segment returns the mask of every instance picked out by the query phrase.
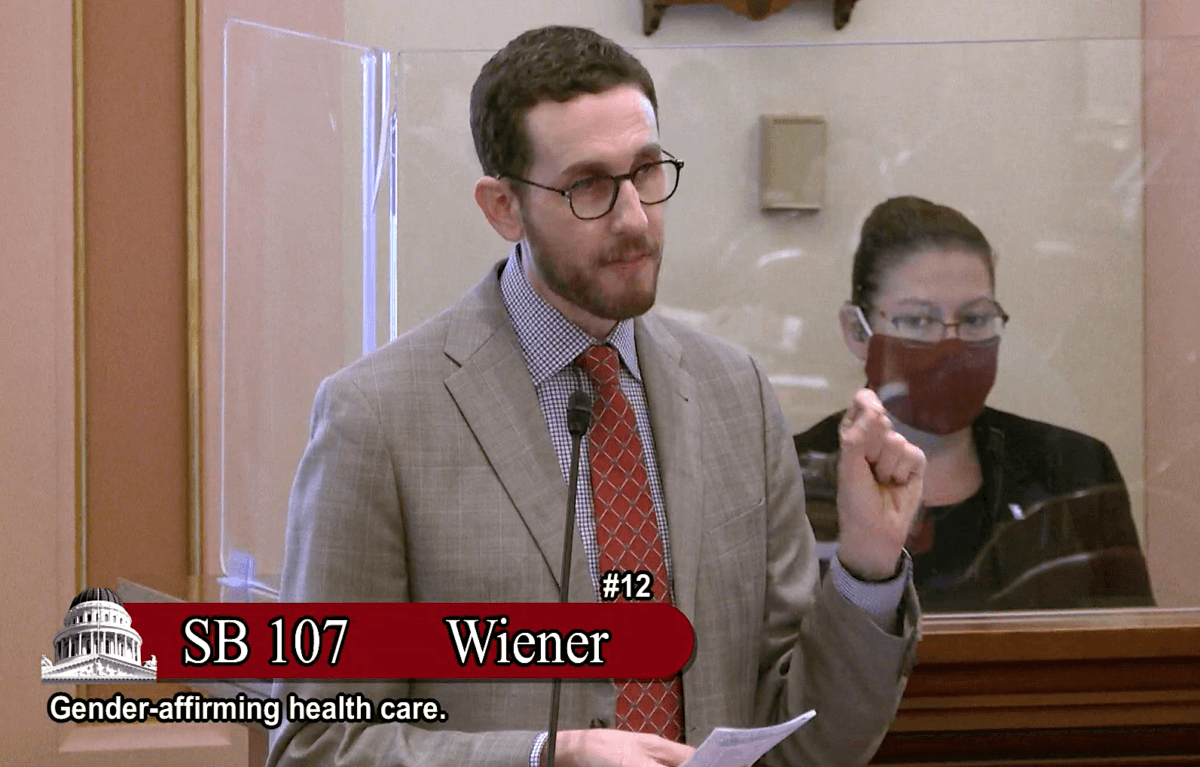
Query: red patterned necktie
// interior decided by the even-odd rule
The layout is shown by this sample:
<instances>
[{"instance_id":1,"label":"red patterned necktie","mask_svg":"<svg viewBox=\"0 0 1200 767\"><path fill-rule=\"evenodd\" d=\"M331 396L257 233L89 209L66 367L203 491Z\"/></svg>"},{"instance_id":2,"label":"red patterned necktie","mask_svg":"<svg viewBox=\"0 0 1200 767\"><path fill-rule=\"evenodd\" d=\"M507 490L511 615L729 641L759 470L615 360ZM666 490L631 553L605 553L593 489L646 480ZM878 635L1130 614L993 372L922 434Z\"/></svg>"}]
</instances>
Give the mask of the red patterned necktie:
<instances>
[{"instance_id":1,"label":"red patterned necktie","mask_svg":"<svg viewBox=\"0 0 1200 767\"><path fill-rule=\"evenodd\" d=\"M592 346L577 358L577 363L589 376L598 393L593 405L593 422L589 432L590 476L601 574L608 570L649 571L654 579L652 601L672 604L662 538L659 531L633 410L619 386L619 360L616 350L610 346ZM617 680L616 728L656 734L678 742L682 736L683 706L680 676L666 680Z\"/></svg>"}]
</instances>

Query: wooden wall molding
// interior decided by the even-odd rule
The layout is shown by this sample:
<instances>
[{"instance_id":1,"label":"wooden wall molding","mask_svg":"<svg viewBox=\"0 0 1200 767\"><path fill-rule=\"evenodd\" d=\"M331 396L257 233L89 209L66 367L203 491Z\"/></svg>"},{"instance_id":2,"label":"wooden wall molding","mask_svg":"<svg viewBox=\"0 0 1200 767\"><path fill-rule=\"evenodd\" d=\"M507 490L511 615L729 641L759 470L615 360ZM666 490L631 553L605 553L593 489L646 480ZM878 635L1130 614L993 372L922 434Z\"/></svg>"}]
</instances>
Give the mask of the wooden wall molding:
<instances>
[{"instance_id":1,"label":"wooden wall molding","mask_svg":"<svg viewBox=\"0 0 1200 767\"><path fill-rule=\"evenodd\" d=\"M648 36L654 33L660 25L667 8L672 5L711 4L722 4L734 12L757 21L763 20L769 15L783 10L799 0L642 0L643 16L643 33ZM833 0L833 24L836 29L840 30L849 22L856 0Z\"/></svg>"}]
</instances>

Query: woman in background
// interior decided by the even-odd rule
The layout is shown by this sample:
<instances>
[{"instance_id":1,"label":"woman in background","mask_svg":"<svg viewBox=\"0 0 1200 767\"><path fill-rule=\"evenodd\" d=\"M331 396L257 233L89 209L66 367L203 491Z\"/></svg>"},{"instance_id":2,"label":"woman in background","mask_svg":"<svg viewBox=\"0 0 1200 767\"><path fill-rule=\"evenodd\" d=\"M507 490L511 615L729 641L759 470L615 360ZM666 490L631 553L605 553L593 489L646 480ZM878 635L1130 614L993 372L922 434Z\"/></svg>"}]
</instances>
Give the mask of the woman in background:
<instances>
[{"instance_id":1,"label":"woman in background","mask_svg":"<svg viewBox=\"0 0 1200 767\"><path fill-rule=\"evenodd\" d=\"M914 562L914 580L924 608L930 611L1124 606L1153 604L1149 583L1130 512L1127 491L1109 448L1103 442L1077 432L989 408L984 404L995 380L1000 339L1009 318L994 297L994 253L982 232L957 210L915 197L896 197L878 205L864 222L853 266L851 298L838 314L846 346L864 363L868 386L878 393L900 433L924 450L927 460L922 511L907 543ZM834 501L840 413L836 413L795 437L812 515Z\"/></svg>"}]
</instances>

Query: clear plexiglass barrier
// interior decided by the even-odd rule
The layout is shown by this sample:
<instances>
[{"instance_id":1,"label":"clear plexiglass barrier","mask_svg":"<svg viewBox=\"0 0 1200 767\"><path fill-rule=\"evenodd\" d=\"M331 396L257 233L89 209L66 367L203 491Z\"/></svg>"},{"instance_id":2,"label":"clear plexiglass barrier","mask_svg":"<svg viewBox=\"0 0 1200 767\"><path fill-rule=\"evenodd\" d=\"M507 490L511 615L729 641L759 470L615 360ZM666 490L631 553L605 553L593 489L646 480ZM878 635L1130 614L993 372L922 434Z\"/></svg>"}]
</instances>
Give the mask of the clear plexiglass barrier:
<instances>
[{"instance_id":1,"label":"clear plexiglass barrier","mask_svg":"<svg viewBox=\"0 0 1200 767\"><path fill-rule=\"evenodd\" d=\"M222 593L231 600L276 595L282 559L282 521L290 482L307 436L307 419L292 416L308 411L318 381L388 339L389 276L376 259L391 240L392 156L388 150L391 122L390 56L386 52L239 21L229 21L224 34L223 251L220 360L221 386L217 406L220 410L220 496Z\"/></svg>"},{"instance_id":2,"label":"clear plexiglass barrier","mask_svg":"<svg viewBox=\"0 0 1200 767\"><path fill-rule=\"evenodd\" d=\"M1173 371L1196 364L1200 333L1174 325L1172 293L1191 239L1180 200L1195 199L1199 88L1180 81L1200 47L1196 40L1090 39L960 43L647 47L633 49L656 79L662 146L685 163L678 193L670 200L657 311L747 350L763 363L794 432L801 433L843 408L866 377L838 325L838 310L850 296L851 262L863 219L877 203L895 195L916 195L959 209L984 232L996 252L995 297L1008 315L988 407L1089 436L1067 455L1036 460L1095 462L1088 484L1064 500L1022 456L1001 459L1006 489L1023 481L1021 499L985 503L994 525L958 532L971 554L958 570L992 585L981 603L945 603L948 609L1014 609L1059 606L1046 583L1134 583L1129 601L1082 600L1080 607L1146 603L1148 573L1158 605L1200 606L1200 586L1179 579L1186 547L1164 542L1179 514L1196 515L1200 499L1178 495L1172 477L1187 465L1195 477L1198 424L1179 425L1154 415ZM226 41L224 264L221 508L224 577L270 594L278 585L290 484L306 440L313 394L322 377L450 305L508 251L471 199L480 172L468 126L469 88L491 51L378 51L231 22ZM821 118L825 145L815 158L823 183L817 210L762 210L760 183L763 116ZM837 531L821 489L820 449L805 466L817 539L830 544ZM1028 439L1002 423L1011 453Z\"/></svg>"}]
</instances>

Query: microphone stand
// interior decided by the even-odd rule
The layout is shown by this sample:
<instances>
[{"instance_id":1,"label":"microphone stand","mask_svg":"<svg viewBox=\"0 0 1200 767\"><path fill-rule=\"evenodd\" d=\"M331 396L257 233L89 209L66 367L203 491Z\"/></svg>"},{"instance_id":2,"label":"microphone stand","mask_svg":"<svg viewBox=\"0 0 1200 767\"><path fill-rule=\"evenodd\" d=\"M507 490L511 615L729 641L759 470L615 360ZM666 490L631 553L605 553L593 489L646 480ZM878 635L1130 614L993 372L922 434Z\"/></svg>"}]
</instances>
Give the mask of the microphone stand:
<instances>
[{"instance_id":1,"label":"microphone stand","mask_svg":"<svg viewBox=\"0 0 1200 767\"><path fill-rule=\"evenodd\" d=\"M569 476L567 509L560 583L560 603L566 603L568 599L574 531L575 513L581 441L590 426L592 405L590 397L581 389L576 389L570 396L567 408L568 431L572 440L572 449ZM546 744L546 759L541 767L554 767L562 678L555 678L552 683L552 693L548 733Z\"/></svg>"}]
</instances>

